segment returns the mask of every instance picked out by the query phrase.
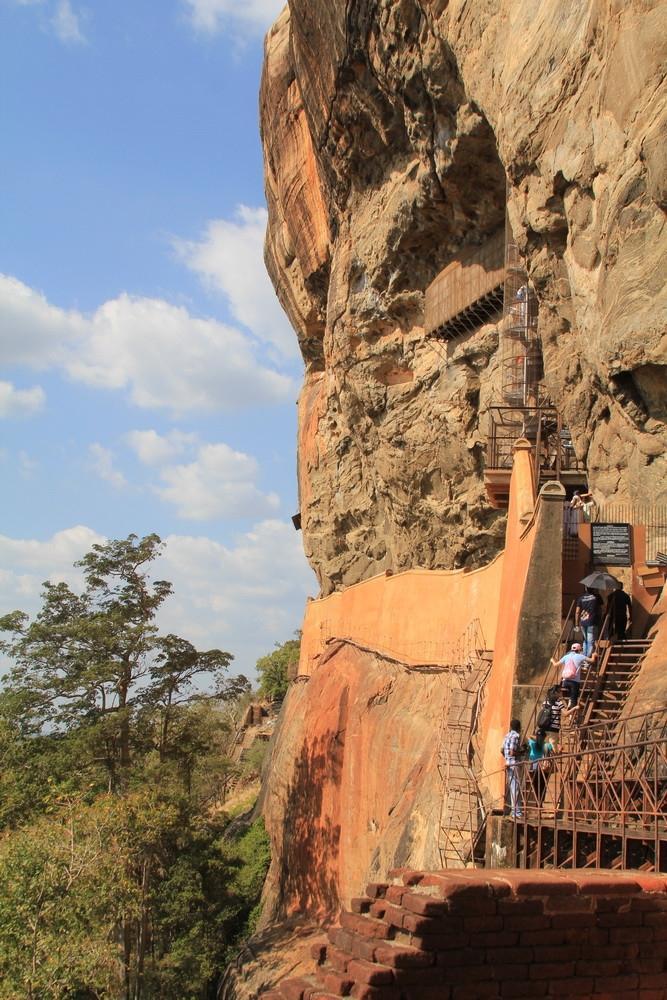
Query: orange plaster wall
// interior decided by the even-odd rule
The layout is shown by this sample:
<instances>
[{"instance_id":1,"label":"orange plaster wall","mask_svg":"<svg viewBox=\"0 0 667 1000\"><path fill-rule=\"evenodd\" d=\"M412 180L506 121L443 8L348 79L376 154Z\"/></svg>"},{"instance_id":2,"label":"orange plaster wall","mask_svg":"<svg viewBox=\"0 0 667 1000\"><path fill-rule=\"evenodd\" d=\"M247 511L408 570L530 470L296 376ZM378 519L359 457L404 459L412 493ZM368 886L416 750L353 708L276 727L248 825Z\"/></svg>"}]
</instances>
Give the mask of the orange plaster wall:
<instances>
[{"instance_id":1,"label":"orange plaster wall","mask_svg":"<svg viewBox=\"0 0 667 1000\"><path fill-rule=\"evenodd\" d=\"M531 452L522 448L515 452L511 483L502 578L498 592L499 608L498 626L495 635L493 662L485 687L479 730L482 747L483 773L488 776L485 790L494 804L503 800L505 783L504 766L499 750L506 732L511 711L513 685L517 655L517 637L525 585L535 537L535 521L525 523L530 515L529 498L532 494L532 507L535 506Z\"/></svg>"},{"instance_id":2,"label":"orange plaster wall","mask_svg":"<svg viewBox=\"0 0 667 1000\"><path fill-rule=\"evenodd\" d=\"M301 647L300 674L311 675L324 649L327 639L335 637L351 639L361 645L376 649L407 664L457 663L457 644L472 621L478 618L486 646L491 649L497 626L499 588L502 574L503 558L502 554L487 566L473 572L412 570L391 576L380 575L319 600L309 602L306 608Z\"/></svg>"}]
</instances>

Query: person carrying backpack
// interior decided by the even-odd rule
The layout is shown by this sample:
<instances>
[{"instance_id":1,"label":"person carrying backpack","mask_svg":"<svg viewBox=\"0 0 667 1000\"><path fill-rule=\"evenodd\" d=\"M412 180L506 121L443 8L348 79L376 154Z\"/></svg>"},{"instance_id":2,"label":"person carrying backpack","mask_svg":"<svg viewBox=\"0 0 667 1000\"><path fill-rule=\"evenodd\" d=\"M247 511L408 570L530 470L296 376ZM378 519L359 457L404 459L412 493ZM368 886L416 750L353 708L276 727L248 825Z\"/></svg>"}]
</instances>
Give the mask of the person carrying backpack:
<instances>
[{"instance_id":1,"label":"person carrying backpack","mask_svg":"<svg viewBox=\"0 0 667 1000\"><path fill-rule=\"evenodd\" d=\"M561 684L568 697L570 710L577 706L581 682L581 670L589 668L597 659L597 653L593 653L589 658L582 653L582 645L575 641L567 653L558 661L551 660L551 664L562 666Z\"/></svg>"},{"instance_id":2,"label":"person carrying backpack","mask_svg":"<svg viewBox=\"0 0 667 1000\"><path fill-rule=\"evenodd\" d=\"M562 712L565 707L565 702L562 697L563 691L560 685L553 685L549 690L537 716L536 723L536 729L546 733L559 734L561 726L561 716Z\"/></svg>"},{"instance_id":3,"label":"person carrying backpack","mask_svg":"<svg viewBox=\"0 0 667 1000\"><path fill-rule=\"evenodd\" d=\"M580 628L583 636L583 652L586 657L590 657L593 653L598 636L603 603L599 594L594 593L591 588L585 586L585 593L577 599L575 609L575 628Z\"/></svg>"}]
</instances>

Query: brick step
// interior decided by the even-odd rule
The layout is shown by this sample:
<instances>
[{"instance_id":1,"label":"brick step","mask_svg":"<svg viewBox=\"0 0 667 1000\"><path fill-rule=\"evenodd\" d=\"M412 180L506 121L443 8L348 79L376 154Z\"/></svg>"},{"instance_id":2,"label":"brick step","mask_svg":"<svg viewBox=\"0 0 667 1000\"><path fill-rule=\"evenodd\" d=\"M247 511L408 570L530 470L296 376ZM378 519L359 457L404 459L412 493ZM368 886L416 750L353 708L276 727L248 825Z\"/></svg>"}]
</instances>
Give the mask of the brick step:
<instances>
[{"instance_id":1,"label":"brick step","mask_svg":"<svg viewBox=\"0 0 667 1000\"><path fill-rule=\"evenodd\" d=\"M332 928L310 950L316 965L314 974L286 980L262 995L263 1000L477 1000L487 997L626 995L628 990L655 990L651 996L667 995L667 951L667 877L627 873L484 870L425 872L396 869L384 883L373 883L354 902L356 912L342 911L339 926Z\"/></svg>"}]
</instances>

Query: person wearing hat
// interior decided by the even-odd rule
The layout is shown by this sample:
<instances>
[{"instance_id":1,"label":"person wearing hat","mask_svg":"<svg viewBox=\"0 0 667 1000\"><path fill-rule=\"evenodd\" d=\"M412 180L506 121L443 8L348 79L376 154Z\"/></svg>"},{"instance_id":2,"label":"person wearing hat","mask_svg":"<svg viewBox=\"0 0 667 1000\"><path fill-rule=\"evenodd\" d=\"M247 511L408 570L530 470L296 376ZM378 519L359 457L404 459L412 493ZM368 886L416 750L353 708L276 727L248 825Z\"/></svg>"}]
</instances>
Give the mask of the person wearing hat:
<instances>
[{"instance_id":1,"label":"person wearing hat","mask_svg":"<svg viewBox=\"0 0 667 1000\"><path fill-rule=\"evenodd\" d=\"M570 651L557 661L551 659L551 664L562 666L561 680L562 688L568 695L570 709L575 708L578 702L581 680L581 669L587 669L594 664L597 658L597 652L588 657L583 654L581 642L573 642Z\"/></svg>"}]
</instances>

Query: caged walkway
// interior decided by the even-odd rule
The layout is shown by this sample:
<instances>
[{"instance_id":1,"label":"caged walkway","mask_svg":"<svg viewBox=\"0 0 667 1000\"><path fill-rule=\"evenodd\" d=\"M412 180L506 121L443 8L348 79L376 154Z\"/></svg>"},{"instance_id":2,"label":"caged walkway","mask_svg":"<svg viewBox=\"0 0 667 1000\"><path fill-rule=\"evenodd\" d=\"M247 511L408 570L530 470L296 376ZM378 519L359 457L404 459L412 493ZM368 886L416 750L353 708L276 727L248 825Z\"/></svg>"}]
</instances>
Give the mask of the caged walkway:
<instances>
[{"instance_id":1,"label":"caged walkway","mask_svg":"<svg viewBox=\"0 0 667 1000\"><path fill-rule=\"evenodd\" d=\"M596 868L667 872L667 709L618 721L586 727L577 732L577 748L542 761L534 772L527 762L522 762L523 818L514 824L513 848L515 864L522 868Z\"/></svg>"},{"instance_id":2,"label":"caged walkway","mask_svg":"<svg viewBox=\"0 0 667 1000\"><path fill-rule=\"evenodd\" d=\"M460 869L475 862L479 854L479 848L483 833L483 800L472 765L474 735L476 730L480 694L485 676L489 669L489 660L479 655L460 668L452 668L444 677L446 688L438 746L438 768L443 790L439 828L439 851L443 869Z\"/></svg>"},{"instance_id":3,"label":"caged walkway","mask_svg":"<svg viewBox=\"0 0 667 1000\"><path fill-rule=\"evenodd\" d=\"M618 642L603 640L597 668L590 669L582 685L577 713L561 731L560 751L532 768L527 761L519 764L523 797L523 819L513 825L513 863L523 868L601 868L667 872L667 709L626 717L624 713L628 698L651 644L649 639ZM531 731L546 688L557 681L560 667L548 672L531 718ZM606 633L608 622L604 622L602 634Z\"/></svg>"}]
</instances>

